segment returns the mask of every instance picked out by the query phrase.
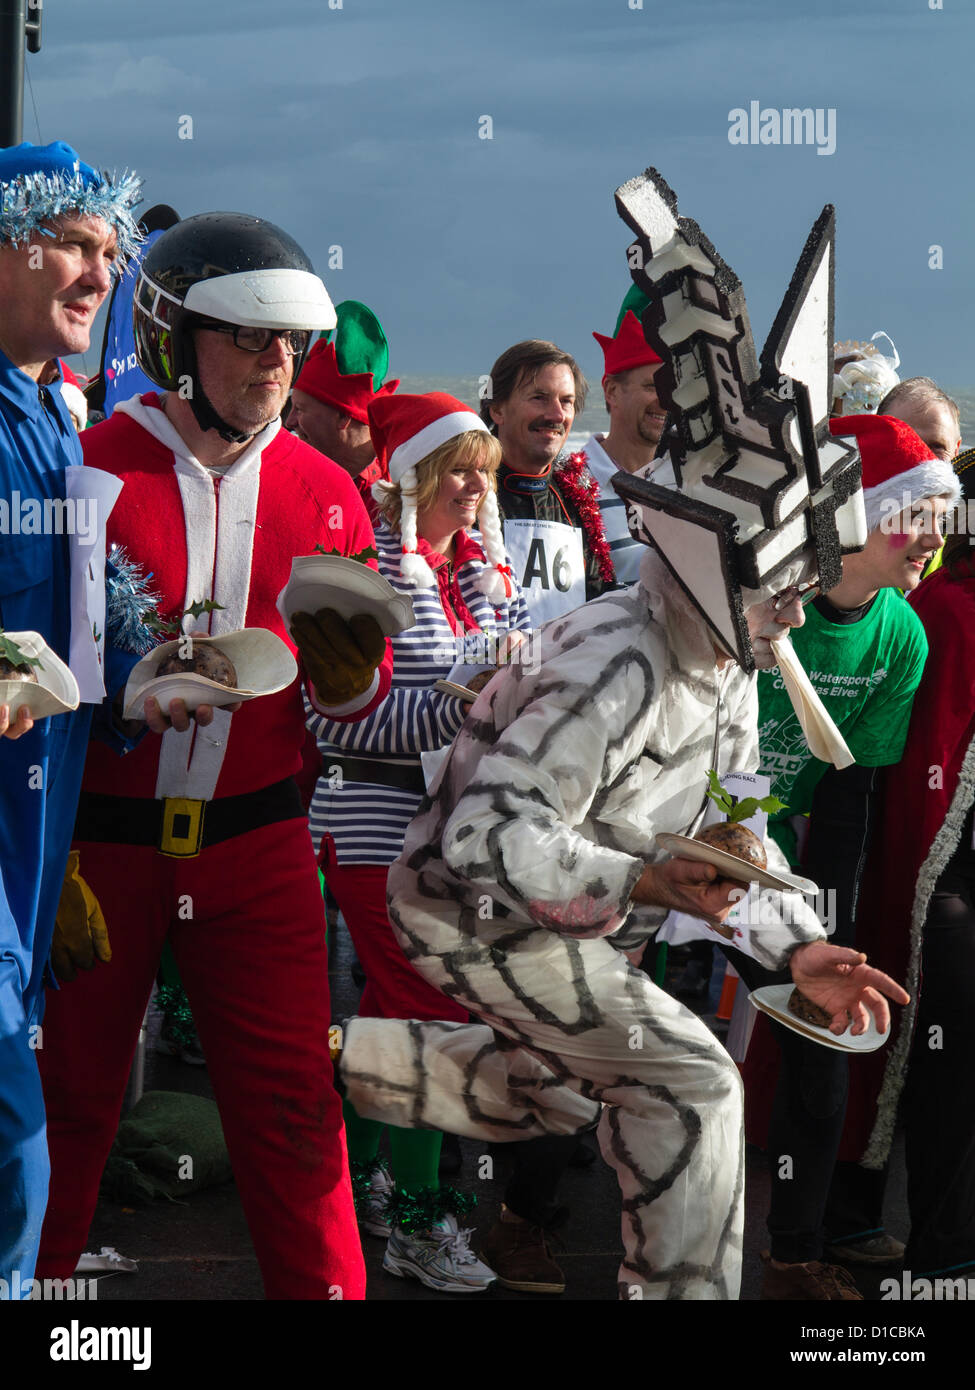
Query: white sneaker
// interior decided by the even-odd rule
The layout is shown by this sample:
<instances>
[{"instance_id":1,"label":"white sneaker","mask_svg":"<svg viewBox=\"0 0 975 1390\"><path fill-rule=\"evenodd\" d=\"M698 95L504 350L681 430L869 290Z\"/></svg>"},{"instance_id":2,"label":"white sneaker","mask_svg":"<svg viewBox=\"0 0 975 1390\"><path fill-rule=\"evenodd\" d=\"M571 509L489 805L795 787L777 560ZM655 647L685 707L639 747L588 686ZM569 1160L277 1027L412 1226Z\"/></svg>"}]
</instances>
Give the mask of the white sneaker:
<instances>
[{"instance_id":1,"label":"white sneaker","mask_svg":"<svg viewBox=\"0 0 975 1390\"><path fill-rule=\"evenodd\" d=\"M356 1212L360 1228L375 1236L390 1237L392 1229L385 1215L387 1202L390 1194L394 1189L394 1184L388 1169L380 1163L371 1174L368 1191L357 1203Z\"/></svg>"},{"instance_id":2,"label":"white sneaker","mask_svg":"<svg viewBox=\"0 0 975 1390\"><path fill-rule=\"evenodd\" d=\"M138 1273L138 1265L136 1261L122 1256L112 1247L102 1247L100 1254L88 1252L81 1255L75 1269L75 1273L99 1272L118 1273Z\"/></svg>"},{"instance_id":3,"label":"white sneaker","mask_svg":"<svg viewBox=\"0 0 975 1390\"><path fill-rule=\"evenodd\" d=\"M455 1293L477 1293L486 1291L496 1279L495 1272L478 1259L470 1247L471 1228L460 1229L454 1216L449 1213L426 1232L409 1235L397 1226L390 1235L383 1261L383 1269L400 1277L412 1277L436 1291Z\"/></svg>"}]
</instances>

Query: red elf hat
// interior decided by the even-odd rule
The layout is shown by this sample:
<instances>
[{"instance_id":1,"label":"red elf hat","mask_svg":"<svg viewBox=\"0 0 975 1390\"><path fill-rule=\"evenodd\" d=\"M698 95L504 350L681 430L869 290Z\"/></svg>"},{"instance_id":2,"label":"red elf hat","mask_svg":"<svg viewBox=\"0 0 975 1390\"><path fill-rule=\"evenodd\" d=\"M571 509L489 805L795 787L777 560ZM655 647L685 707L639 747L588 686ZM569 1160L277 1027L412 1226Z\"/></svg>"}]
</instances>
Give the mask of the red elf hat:
<instances>
[{"instance_id":1,"label":"red elf hat","mask_svg":"<svg viewBox=\"0 0 975 1390\"><path fill-rule=\"evenodd\" d=\"M376 391L374 387L374 374L370 372L344 374L339 369L334 342L327 342L320 338L312 348L295 384L295 388L344 412L360 423L368 424L368 407L375 398L393 394L399 385L398 379L387 382Z\"/></svg>"},{"instance_id":2,"label":"red elf hat","mask_svg":"<svg viewBox=\"0 0 975 1390\"><path fill-rule=\"evenodd\" d=\"M609 377L636 367L661 363L662 359L646 341L642 326L632 310L628 310L624 316L616 337L607 337L596 332L592 334L603 350L605 366L603 381Z\"/></svg>"}]
</instances>

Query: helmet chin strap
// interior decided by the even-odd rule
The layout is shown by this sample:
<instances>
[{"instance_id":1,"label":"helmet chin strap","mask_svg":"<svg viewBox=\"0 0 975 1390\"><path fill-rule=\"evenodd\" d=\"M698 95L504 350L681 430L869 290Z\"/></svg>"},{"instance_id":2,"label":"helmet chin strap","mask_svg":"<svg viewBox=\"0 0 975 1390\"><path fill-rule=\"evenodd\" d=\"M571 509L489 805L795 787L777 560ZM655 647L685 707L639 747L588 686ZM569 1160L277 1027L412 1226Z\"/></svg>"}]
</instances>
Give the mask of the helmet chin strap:
<instances>
[{"instance_id":1,"label":"helmet chin strap","mask_svg":"<svg viewBox=\"0 0 975 1390\"><path fill-rule=\"evenodd\" d=\"M192 333L187 333L184 345L185 366L190 377L192 388L190 403L192 411L201 431L216 430L221 438L230 443L244 443L253 438L258 431L243 433L234 429L218 414L205 394L200 383L198 367Z\"/></svg>"},{"instance_id":2,"label":"helmet chin strap","mask_svg":"<svg viewBox=\"0 0 975 1390\"><path fill-rule=\"evenodd\" d=\"M217 413L194 376L194 390L190 402L192 411L202 432L215 429L223 440L233 443L243 443L253 438L258 431L243 433L234 429Z\"/></svg>"}]
</instances>

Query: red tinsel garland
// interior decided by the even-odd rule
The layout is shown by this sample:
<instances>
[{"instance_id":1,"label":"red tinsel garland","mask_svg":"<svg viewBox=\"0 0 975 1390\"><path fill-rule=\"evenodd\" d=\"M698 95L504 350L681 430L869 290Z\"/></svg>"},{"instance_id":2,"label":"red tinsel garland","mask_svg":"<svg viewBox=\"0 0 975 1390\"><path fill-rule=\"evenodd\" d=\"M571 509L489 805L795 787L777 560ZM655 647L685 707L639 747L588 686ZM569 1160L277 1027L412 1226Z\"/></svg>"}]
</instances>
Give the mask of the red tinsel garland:
<instances>
[{"instance_id":1,"label":"red tinsel garland","mask_svg":"<svg viewBox=\"0 0 975 1390\"><path fill-rule=\"evenodd\" d=\"M585 454L579 451L556 463L553 471L555 479L568 500L572 502L578 512L589 550L597 558L600 577L607 582L614 582L616 577L598 504L599 484L588 472Z\"/></svg>"}]
</instances>

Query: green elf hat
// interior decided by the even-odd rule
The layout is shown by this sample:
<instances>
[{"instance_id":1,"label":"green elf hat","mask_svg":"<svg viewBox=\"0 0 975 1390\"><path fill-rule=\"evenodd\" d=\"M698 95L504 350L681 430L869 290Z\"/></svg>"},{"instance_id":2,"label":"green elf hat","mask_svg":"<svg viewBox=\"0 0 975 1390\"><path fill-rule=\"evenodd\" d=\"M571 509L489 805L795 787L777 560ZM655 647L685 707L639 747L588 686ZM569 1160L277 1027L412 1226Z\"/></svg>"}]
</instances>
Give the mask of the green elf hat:
<instances>
[{"instance_id":1,"label":"green elf hat","mask_svg":"<svg viewBox=\"0 0 975 1390\"><path fill-rule=\"evenodd\" d=\"M388 342L378 318L365 304L350 299L336 306L337 327L322 334L312 349L294 387L342 411L361 423L368 424L368 407L374 399L394 393L399 385L398 379L381 385L388 369Z\"/></svg>"},{"instance_id":2,"label":"green elf hat","mask_svg":"<svg viewBox=\"0 0 975 1390\"><path fill-rule=\"evenodd\" d=\"M613 338L617 337L627 313L632 311L636 318L642 321L643 312L650 303L650 298L634 284L626 294L619 312L614 331Z\"/></svg>"}]
</instances>

